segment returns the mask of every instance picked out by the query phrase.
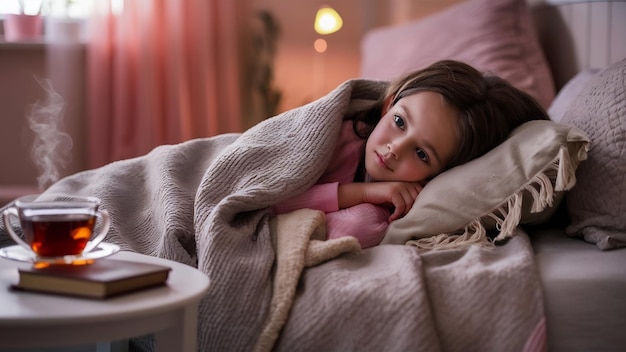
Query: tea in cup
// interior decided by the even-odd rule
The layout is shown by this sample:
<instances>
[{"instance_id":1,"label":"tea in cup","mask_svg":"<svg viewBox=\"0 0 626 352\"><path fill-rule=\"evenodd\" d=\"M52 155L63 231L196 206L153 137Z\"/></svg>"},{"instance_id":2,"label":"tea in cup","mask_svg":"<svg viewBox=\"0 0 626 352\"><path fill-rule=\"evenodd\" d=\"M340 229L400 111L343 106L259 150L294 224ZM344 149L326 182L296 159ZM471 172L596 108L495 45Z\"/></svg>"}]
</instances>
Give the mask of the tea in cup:
<instances>
[{"instance_id":1,"label":"tea in cup","mask_svg":"<svg viewBox=\"0 0 626 352\"><path fill-rule=\"evenodd\" d=\"M38 258L50 258L70 256L79 256L96 248L106 235L110 225L108 211L99 209L100 203L99 198L65 195L30 195L16 199L14 204L3 211L3 220L8 232L17 243L33 252ZM18 218L24 240L15 232L11 224L11 216ZM93 233L98 219L100 220L98 233Z\"/></svg>"}]
</instances>

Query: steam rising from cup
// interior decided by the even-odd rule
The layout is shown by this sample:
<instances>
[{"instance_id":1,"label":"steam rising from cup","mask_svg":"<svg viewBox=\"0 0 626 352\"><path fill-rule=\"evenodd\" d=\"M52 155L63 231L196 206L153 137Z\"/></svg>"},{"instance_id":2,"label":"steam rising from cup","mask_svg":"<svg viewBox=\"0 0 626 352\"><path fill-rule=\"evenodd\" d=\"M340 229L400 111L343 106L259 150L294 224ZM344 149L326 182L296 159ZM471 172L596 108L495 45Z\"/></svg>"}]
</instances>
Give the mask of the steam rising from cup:
<instances>
[{"instance_id":1,"label":"steam rising from cup","mask_svg":"<svg viewBox=\"0 0 626 352\"><path fill-rule=\"evenodd\" d=\"M28 117L29 127L35 134L33 145L31 151L31 156L39 172L37 179L39 189L43 191L49 186L60 178L60 173L59 168L65 168L71 160L71 150L73 145L72 138L67 134L62 131L63 127L64 99L53 90L51 83L47 80L36 79L46 93L46 99L43 101L38 101L34 104Z\"/></svg>"}]
</instances>

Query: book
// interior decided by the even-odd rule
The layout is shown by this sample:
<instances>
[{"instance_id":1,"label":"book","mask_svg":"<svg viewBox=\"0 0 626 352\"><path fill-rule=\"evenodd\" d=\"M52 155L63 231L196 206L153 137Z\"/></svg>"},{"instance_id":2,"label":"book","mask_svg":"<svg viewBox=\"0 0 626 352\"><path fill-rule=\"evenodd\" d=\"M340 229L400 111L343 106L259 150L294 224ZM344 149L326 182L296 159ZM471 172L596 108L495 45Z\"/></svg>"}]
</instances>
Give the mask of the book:
<instances>
[{"instance_id":1,"label":"book","mask_svg":"<svg viewBox=\"0 0 626 352\"><path fill-rule=\"evenodd\" d=\"M52 265L40 268L32 267L18 269L19 281L14 287L16 289L48 293L79 296L99 299L103 299L135 291L165 284L171 268L166 266L149 263L109 259L99 259L90 264L84 265Z\"/></svg>"}]
</instances>

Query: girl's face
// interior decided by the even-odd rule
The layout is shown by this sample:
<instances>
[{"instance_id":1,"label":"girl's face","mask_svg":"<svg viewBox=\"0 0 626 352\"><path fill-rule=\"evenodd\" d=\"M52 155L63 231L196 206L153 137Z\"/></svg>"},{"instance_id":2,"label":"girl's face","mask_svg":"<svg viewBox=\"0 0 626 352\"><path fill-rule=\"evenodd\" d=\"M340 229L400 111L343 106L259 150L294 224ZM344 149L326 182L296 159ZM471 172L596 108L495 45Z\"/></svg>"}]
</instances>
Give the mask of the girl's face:
<instances>
[{"instance_id":1,"label":"girl's face","mask_svg":"<svg viewBox=\"0 0 626 352\"><path fill-rule=\"evenodd\" d=\"M422 91L402 98L393 106L383 110L383 116L371 134L366 143L365 156L365 167L368 175L376 181L398 181L411 182L424 181L438 174L452 157L459 143L457 121L458 111L447 104L441 94L428 91Z\"/></svg>"}]
</instances>

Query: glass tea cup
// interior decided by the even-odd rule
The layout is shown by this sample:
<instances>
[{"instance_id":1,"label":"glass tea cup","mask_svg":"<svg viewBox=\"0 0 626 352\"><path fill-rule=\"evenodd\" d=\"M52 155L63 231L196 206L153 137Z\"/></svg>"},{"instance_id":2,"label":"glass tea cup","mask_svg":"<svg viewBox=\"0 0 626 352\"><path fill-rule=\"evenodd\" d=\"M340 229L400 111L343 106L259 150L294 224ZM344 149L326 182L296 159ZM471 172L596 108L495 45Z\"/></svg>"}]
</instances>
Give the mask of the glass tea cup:
<instances>
[{"instance_id":1,"label":"glass tea cup","mask_svg":"<svg viewBox=\"0 0 626 352\"><path fill-rule=\"evenodd\" d=\"M29 195L16 199L12 205L3 211L3 219L5 227L15 242L34 253L39 259L51 259L70 256L78 256L91 251L99 245L106 235L110 226L110 220L107 210L99 209L100 201L97 197L65 195ZM11 223L11 217L17 218L23 234L24 240L15 232ZM99 219L99 228L98 233L93 232Z\"/></svg>"}]
</instances>

